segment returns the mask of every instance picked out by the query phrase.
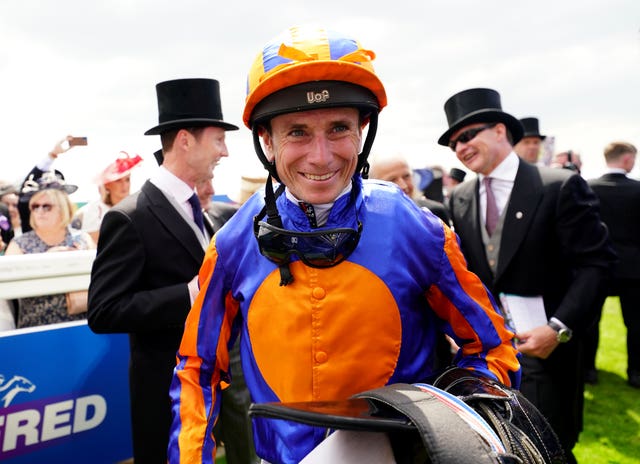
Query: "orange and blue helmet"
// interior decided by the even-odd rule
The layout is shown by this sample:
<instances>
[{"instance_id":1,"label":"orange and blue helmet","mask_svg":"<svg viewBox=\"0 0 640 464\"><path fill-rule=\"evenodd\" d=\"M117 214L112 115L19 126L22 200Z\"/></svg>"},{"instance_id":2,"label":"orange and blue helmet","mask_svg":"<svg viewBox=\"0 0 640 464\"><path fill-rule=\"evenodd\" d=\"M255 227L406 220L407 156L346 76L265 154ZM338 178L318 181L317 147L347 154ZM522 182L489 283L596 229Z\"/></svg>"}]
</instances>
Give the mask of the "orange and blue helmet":
<instances>
[{"instance_id":1,"label":"orange and blue helmet","mask_svg":"<svg viewBox=\"0 0 640 464\"><path fill-rule=\"evenodd\" d=\"M373 51L363 49L358 41L352 37L317 26L296 26L288 29L267 43L253 62L247 80L247 94L242 121L254 132L254 143L258 156L269 172L277 179L278 177L272 162L267 161L259 145L257 127L267 123L273 117L287 113L334 107L353 107L359 109L362 115L370 120L366 141L359 156L358 171L365 165L377 127L377 115L387 103L385 90L371 63L375 56Z\"/></svg>"}]
</instances>

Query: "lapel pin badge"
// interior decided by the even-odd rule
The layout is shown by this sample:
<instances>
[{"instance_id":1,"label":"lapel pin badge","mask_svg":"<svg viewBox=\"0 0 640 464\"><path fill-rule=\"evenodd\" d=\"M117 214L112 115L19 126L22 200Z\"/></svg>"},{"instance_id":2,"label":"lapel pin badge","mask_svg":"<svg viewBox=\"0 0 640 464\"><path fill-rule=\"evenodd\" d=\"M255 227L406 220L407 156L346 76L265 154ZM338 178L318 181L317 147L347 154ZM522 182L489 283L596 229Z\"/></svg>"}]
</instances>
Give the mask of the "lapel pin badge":
<instances>
[{"instance_id":1,"label":"lapel pin badge","mask_svg":"<svg viewBox=\"0 0 640 464\"><path fill-rule=\"evenodd\" d=\"M522 219L523 215L524 214L520 211L518 211L515 215L516 218L518 219Z\"/></svg>"}]
</instances>

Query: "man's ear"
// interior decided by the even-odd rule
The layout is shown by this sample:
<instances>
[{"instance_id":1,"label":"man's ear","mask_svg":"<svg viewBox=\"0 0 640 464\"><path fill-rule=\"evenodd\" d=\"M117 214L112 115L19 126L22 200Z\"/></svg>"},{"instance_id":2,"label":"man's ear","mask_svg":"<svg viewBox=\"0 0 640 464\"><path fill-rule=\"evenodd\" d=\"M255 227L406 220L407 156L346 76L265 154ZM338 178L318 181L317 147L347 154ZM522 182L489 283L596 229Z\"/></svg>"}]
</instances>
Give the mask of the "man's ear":
<instances>
[{"instance_id":1,"label":"man's ear","mask_svg":"<svg viewBox=\"0 0 640 464\"><path fill-rule=\"evenodd\" d=\"M192 141L191 137L193 137L191 133L185 129L179 129L175 137L173 146L180 149L184 150L188 148Z\"/></svg>"},{"instance_id":2,"label":"man's ear","mask_svg":"<svg viewBox=\"0 0 640 464\"><path fill-rule=\"evenodd\" d=\"M506 138L509 138L507 134L508 132L507 126L503 123L499 123L495 126L497 129L499 134Z\"/></svg>"}]
</instances>

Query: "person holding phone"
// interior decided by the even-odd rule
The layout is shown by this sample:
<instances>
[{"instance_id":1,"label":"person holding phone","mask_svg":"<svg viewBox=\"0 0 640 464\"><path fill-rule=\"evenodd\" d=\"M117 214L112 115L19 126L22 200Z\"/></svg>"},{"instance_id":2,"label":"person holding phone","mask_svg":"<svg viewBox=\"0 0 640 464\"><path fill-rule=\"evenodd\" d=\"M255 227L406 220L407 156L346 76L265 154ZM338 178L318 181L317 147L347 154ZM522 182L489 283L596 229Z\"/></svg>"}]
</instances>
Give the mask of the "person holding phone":
<instances>
[{"instance_id":1,"label":"person holding phone","mask_svg":"<svg viewBox=\"0 0 640 464\"><path fill-rule=\"evenodd\" d=\"M19 196L18 209L23 233L27 232L31 230L30 219L30 211L28 205L29 197L21 193L27 182L38 182L46 172L53 172L58 179L65 180L64 175L58 170L53 170L53 165L58 156L70 150L75 146L82 145L87 145L87 137L75 137L68 135L57 142L49 152L46 157L35 165L33 169L29 172L23 181Z\"/></svg>"},{"instance_id":2,"label":"person holding phone","mask_svg":"<svg viewBox=\"0 0 640 464\"><path fill-rule=\"evenodd\" d=\"M69 228L73 212L73 205L68 195L77 190L77 186L66 183L49 171L37 181L27 181L21 193L28 199L28 206L31 212L30 223L32 230L12 239L5 252L6 256L25 254L94 249L95 243L88 234ZM85 319L86 312L76 314L69 309L65 293L20 298L16 328L29 327Z\"/></svg>"}]
</instances>

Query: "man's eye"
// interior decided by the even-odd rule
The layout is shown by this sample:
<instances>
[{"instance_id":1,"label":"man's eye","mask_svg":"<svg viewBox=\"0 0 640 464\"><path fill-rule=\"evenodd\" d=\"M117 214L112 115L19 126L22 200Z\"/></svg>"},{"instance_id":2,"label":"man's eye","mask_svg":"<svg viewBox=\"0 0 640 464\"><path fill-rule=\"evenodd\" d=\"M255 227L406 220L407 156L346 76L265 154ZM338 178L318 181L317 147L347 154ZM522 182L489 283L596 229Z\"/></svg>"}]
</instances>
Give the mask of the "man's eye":
<instances>
[{"instance_id":1,"label":"man's eye","mask_svg":"<svg viewBox=\"0 0 640 464\"><path fill-rule=\"evenodd\" d=\"M300 129L296 129L289 132L289 136L300 137L304 135L304 131Z\"/></svg>"}]
</instances>

